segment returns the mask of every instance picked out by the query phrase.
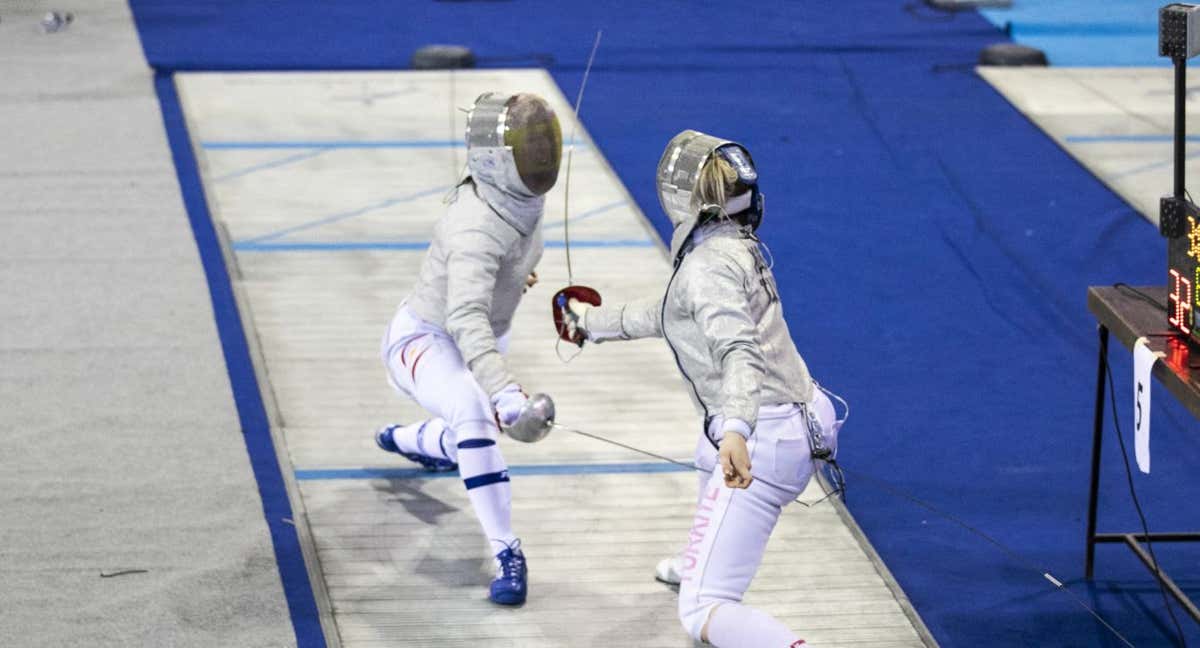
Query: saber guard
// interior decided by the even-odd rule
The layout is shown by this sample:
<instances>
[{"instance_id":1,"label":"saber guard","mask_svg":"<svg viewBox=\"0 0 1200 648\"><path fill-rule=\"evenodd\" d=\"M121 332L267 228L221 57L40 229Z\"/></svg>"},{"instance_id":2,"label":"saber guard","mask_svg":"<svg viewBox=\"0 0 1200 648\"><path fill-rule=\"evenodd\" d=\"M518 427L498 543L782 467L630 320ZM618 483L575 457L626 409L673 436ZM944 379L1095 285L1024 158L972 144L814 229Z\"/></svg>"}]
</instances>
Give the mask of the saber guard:
<instances>
[{"instance_id":1,"label":"saber guard","mask_svg":"<svg viewBox=\"0 0 1200 648\"><path fill-rule=\"evenodd\" d=\"M601 296L596 290L589 287L576 285L563 288L552 297L552 313L556 332L561 340L583 347L586 337L577 327L570 326L576 318L569 310L569 300L574 299L595 306L600 306L602 302Z\"/></svg>"},{"instance_id":2,"label":"saber guard","mask_svg":"<svg viewBox=\"0 0 1200 648\"><path fill-rule=\"evenodd\" d=\"M530 397L522 408L517 420L510 426L502 428L503 432L511 438L526 443L535 443L545 438L553 428L556 412L554 402L547 394L537 393Z\"/></svg>"}]
</instances>

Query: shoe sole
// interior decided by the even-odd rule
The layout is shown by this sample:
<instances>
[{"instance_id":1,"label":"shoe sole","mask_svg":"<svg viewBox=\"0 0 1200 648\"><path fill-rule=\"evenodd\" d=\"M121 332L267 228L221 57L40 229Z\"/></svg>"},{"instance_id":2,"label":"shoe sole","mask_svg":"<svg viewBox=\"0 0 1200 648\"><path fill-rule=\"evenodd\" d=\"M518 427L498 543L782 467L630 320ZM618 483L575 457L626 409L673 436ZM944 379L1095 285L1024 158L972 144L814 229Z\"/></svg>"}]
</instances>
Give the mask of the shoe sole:
<instances>
[{"instance_id":1,"label":"shoe sole","mask_svg":"<svg viewBox=\"0 0 1200 648\"><path fill-rule=\"evenodd\" d=\"M677 591L680 587L680 582L676 581L672 581L664 579L656 575L655 577L655 581L668 586L670 588Z\"/></svg>"},{"instance_id":2,"label":"shoe sole","mask_svg":"<svg viewBox=\"0 0 1200 648\"><path fill-rule=\"evenodd\" d=\"M389 435L396 428L392 428L385 428L386 431L377 431L375 435L375 442L377 447L382 451L399 455L412 462L417 464L427 471L437 473L458 471L458 464L449 464L439 465L413 458L408 456L397 448L393 439ZM388 444L385 444L383 437L386 433L388 436Z\"/></svg>"},{"instance_id":3,"label":"shoe sole","mask_svg":"<svg viewBox=\"0 0 1200 648\"><path fill-rule=\"evenodd\" d=\"M390 438L390 434L391 428L386 428L376 431L374 438L377 447L381 450L386 452L399 454L399 450L395 447L394 442ZM385 444L384 439L385 434L388 436L388 444ZM391 444L391 448L387 446Z\"/></svg>"},{"instance_id":4,"label":"shoe sole","mask_svg":"<svg viewBox=\"0 0 1200 648\"><path fill-rule=\"evenodd\" d=\"M489 598L492 602L498 605L509 606L516 606L523 605L526 601L526 595L499 595L501 596L490 595Z\"/></svg>"}]
</instances>

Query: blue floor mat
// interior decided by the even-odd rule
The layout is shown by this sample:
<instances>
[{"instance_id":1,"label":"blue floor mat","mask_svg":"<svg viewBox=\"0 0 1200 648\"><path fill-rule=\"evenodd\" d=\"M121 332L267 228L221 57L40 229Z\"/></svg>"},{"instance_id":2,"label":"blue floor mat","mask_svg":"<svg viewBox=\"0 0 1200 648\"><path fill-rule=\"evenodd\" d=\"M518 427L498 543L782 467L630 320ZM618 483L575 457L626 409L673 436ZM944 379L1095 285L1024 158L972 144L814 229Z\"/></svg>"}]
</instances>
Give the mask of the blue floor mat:
<instances>
[{"instance_id":1,"label":"blue floor mat","mask_svg":"<svg viewBox=\"0 0 1200 648\"><path fill-rule=\"evenodd\" d=\"M1155 583L1128 550L1100 547L1096 583L1081 582L1096 343L1095 326L1085 307L1088 284L1163 284L1166 246L1154 229L1058 148L971 70L980 48L1005 36L975 12L948 17L893 1L779 3L741 10L731 3L654 2L606 8L599 3L531 2L385 2L301 3L131 0L148 60L166 69L326 69L403 68L415 48L433 42L472 46L484 66L546 65L569 98L577 91L594 31L606 29L581 116L595 140L663 237L670 235L653 190L654 167L668 138L687 127L744 141L758 162L768 207L762 235L772 249L793 336L817 378L849 399L855 411L842 439L853 513L943 646L1123 646L1069 596L1055 590L1039 573L1047 569L1137 646L1169 645L1172 630ZM1200 438L1195 421L1159 387L1154 402L1154 474L1134 478L1153 531L1200 526L1193 498L1200 490ZM1100 530L1134 530L1136 524L1111 426L1105 440ZM874 484L879 479L952 513L1017 552L1018 558ZM1200 597L1197 549L1161 547L1159 557L1187 590ZM1122 421L1129 421L1129 353L1116 349L1113 359ZM1193 641L1200 641L1197 626L1176 612Z\"/></svg>"},{"instance_id":2,"label":"blue floor mat","mask_svg":"<svg viewBox=\"0 0 1200 648\"><path fill-rule=\"evenodd\" d=\"M1052 66L1167 66L1170 60L1158 56L1158 9L1169 3L1161 0L1107 0L1100 2L1089 0L1018 0L1008 9L984 9L981 14L999 28L1008 31L1014 40L1044 50Z\"/></svg>"}]
</instances>

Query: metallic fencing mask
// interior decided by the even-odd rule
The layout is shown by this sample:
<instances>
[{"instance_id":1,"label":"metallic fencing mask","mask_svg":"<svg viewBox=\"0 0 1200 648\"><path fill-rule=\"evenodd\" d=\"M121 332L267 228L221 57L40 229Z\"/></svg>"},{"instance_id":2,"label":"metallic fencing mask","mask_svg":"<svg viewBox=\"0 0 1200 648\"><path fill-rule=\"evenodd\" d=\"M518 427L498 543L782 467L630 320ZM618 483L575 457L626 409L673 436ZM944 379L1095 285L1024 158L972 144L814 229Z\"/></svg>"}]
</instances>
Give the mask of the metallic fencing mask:
<instances>
[{"instance_id":1,"label":"metallic fencing mask","mask_svg":"<svg viewBox=\"0 0 1200 648\"><path fill-rule=\"evenodd\" d=\"M481 95L475 102L468 115L466 137L468 149L506 149L510 151L516 177L484 178L506 191L541 197L556 184L562 155L562 136L559 122L553 110L544 100L533 94L502 95L488 92Z\"/></svg>"},{"instance_id":2,"label":"metallic fencing mask","mask_svg":"<svg viewBox=\"0 0 1200 648\"><path fill-rule=\"evenodd\" d=\"M692 130L685 130L670 140L659 162L656 177L656 186L661 206L677 230L676 237L686 237L698 224L701 211L710 206L702 205L697 191L702 168L713 155L719 155L728 161L738 175L738 181L751 189L747 194L734 197L719 208L732 214L751 210L746 222L755 229L761 221L764 200L758 189L756 170L749 152L741 144ZM686 231L677 231L682 225Z\"/></svg>"}]
</instances>

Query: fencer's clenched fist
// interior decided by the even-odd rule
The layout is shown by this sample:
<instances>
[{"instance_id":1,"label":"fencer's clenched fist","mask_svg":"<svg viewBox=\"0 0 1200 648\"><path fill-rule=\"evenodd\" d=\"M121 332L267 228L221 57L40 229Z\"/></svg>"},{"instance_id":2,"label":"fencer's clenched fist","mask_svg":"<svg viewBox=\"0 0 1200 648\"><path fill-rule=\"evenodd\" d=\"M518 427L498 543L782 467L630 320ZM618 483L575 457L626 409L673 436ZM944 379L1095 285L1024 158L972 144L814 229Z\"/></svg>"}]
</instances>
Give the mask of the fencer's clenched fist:
<instances>
[{"instance_id":1,"label":"fencer's clenched fist","mask_svg":"<svg viewBox=\"0 0 1200 648\"><path fill-rule=\"evenodd\" d=\"M593 289L585 286L573 285L559 290L552 298L552 314L556 332L560 339L582 347L586 339L590 338L590 332L586 330L585 317L591 307L600 306L602 302L600 295Z\"/></svg>"},{"instance_id":2,"label":"fencer's clenched fist","mask_svg":"<svg viewBox=\"0 0 1200 648\"><path fill-rule=\"evenodd\" d=\"M510 383L490 397L499 422L503 426L511 426L517 419L528 398L520 386L514 383Z\"/></svg>"},{"instance_id":3,"label":"fencer's clenched fist","mask_svg":"<svg viewBox=\"0 0 1200 648\"><path fill-rule=\"evenodd\" d=\"M572 298L568 300L568 315L565 319L567 324L568 334L573 338L587 339L587 332L584 326L584 318L587 311L593 306L577 299Z\"/></svg>"},{"instance_id":4,"label":"fencer's clenched fist","mask_svg":"<svg viewBox=\"0 0 1200 648\"><path fill-rule=\"evenodd\" d=\"M720 465L726 486L733 488L747 488L752 481L750 459L745 437L735 431L727 431L720 442L719 451Z\"/></svg>"}]
</instances>

